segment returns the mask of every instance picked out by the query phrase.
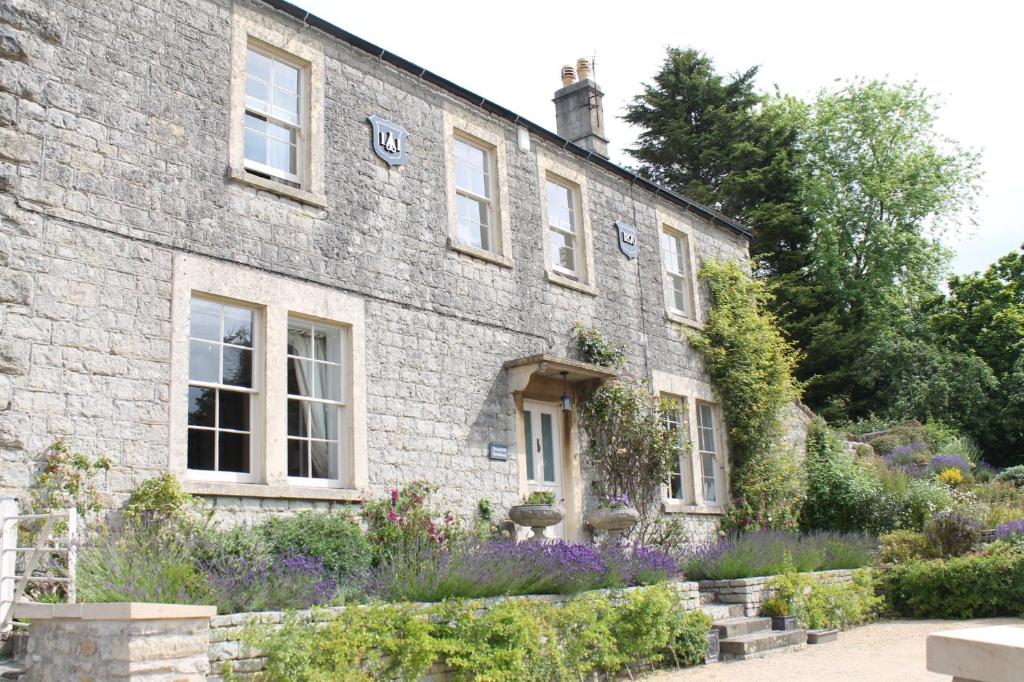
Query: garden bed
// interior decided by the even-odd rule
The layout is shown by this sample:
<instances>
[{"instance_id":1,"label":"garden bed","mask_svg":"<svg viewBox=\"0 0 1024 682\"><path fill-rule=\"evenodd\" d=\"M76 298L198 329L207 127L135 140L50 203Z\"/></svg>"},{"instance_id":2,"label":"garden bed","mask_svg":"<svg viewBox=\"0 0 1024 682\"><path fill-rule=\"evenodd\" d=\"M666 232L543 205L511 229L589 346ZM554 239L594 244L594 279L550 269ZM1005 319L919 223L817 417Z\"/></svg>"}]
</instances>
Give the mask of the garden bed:
<instances>
[{"instance_id":1,"label":"garden bed","mask_svg":"<svg viewBox=\"0 0 1024 682\"><path fill-rule=\"evenodd\" d=\"M228 614L213 617L210 622L210 636L209 655L211 674L208 679L212 682L223 682L225 672L230 669L237 679L249 679L264 671L266 660L264 653L245 644L244 637L248 627L255 624L281 627L290 616L298 622L326 624L350 608L366 608L358 605L296 611L292 614L280 611ZM619 603L631 593L651 589L647 587L633 587L615 590L593 590L580 595L536 595L492 598L476 600L471 603L482 612L511 600L560 606L584 596L605 597ZM696 611L701 604L698 582L672 581L665 584L673 589L678 599L678 607L683 611ZM454 668L436 661L423 679L428 682L438 682L452 678ZM416 608L428 609L434 605L427 603L410 604Z\"/></svg>"}]
</instances>

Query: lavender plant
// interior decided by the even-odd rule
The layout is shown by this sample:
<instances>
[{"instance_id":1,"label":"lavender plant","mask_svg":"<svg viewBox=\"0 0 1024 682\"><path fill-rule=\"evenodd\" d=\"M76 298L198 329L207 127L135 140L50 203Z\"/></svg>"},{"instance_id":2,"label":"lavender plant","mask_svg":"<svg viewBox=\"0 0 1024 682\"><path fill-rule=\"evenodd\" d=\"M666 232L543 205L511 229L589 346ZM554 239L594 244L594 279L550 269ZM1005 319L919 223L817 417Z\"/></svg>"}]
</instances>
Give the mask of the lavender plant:
<instances>
[{"instance_id":1,"label":"lavender plant","mask_svg":"<svg viewBox=\"0 0 1024 682\"><path fill-rule=\"evenodd\" d=\"M795 572L855 568L871 565L877 544L873 537L859 534L843 534L828 532L818 532L805 535L783 531L759 531L737 536L718 539L692 545L685 550L678 561L688 579L732 579Z\"/></svg>"},{"instance_id":2,"label":"lavender plant","mask_svg":"<svg viewBox=\"0 0 1024 682\"><path fill-rule=\"evenodd\" d=\"M1015 539L1019 536L1024 537L1024 519L1007 522L999 525L995 530L994 534L996 539L1005 539L1013 537Z\"/></svg>"},{"instance_id":3,"label":"lavender plant","mask_svg":"<svg viewBox=\"0 0 1024 682\"><path fill-rule=\"evenodd\" d=\"M605 547L559 541L548 543L495 540L445 547L427 542L419 542L414 550L391 557L371 573L366 582L368 593L391 600L438 601L449 598L479 598L503 595L543 594L575 594L585 590L662 582L678 572L675 561L656 549L616 543Z\"/></svg>"},{"instance_id":4,"label":"lavender plant","mask_svg":"<svg viewBox=\"0 0 1024 682\"><path fill-rule=\"evenodd\" d=\"M336 596L338 585L337 581L326 573L322 559L297 554L283 557L225 557L200 563L200 569L207 580L212 601L221 613L254 611L303 609L328 603Z\"/></svg>"}]
</instances>

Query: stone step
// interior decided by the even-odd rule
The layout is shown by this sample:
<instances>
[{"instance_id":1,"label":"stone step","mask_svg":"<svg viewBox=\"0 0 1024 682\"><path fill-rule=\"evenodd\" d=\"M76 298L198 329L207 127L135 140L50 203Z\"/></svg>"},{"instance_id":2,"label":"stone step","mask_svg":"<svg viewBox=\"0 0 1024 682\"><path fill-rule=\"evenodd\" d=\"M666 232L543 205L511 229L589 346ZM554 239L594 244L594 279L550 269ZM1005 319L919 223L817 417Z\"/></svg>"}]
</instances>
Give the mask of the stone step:
<instances>
[{"instance_id":1,"label":"stone step","mask_svg":"<svg viewBox=\"0 0 1024 682\"><path fill-rule=\"evenodd\" d=\"M713 603L703 604L700 608L711 617L713 621L723 620L738 617L744 616L744 609L743 605L737 604L724 604L716 602Z\"/></svg>"},{"instance_id":2,"label":"stone step","mask_svg":"<svg viewBox=\"0 0 1024 682\"><path fill-rule=\"evenodd\" d=\"M780 650L802 648L807 644L807 632L803 629L783 631L772 630L757 632L720 640L720 660L742 660L759 657Z\"/></svg>"},{"instance_id":3,"label":"stone step","mask_svg":"<svg viewBox=\"0 0 1024 682\"><path fill-rule=\"evenodd\" d=\"M0 660L0 680L19 680L25 674L26 670L25 665L18 661L8 659L4 660Z\"/></svg>"},{"instance_id":4,"label":"stone step","mask_svg":"<svg viewBox=\"0 0 1024 682\"><path fill-rule=\"evenodd\" d=\"M743 635L771 630L771 618L765 617L745 617L741 616L714 621L712 627L718 629L720 640L732 638Z\"/></svg>"}]
</instances>

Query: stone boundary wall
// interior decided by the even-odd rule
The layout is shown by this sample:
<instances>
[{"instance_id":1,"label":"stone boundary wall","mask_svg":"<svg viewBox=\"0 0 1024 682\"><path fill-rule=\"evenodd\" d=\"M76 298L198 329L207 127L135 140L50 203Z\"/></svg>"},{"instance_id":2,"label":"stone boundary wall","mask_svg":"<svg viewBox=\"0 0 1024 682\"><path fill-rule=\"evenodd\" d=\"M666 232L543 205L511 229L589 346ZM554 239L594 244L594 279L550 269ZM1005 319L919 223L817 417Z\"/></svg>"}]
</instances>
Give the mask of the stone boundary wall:
<instances>
[{"instance_id":1,"label":"stone boundary wall","mask_svg":"<svg viewBox=\"0 0 1024 682\"><path fill-rule=\"evenodd\" d=\"M213 682L223 682L225 673L229 666L238 680L254 679L257 673L263 672L265 659L259 651L246 646L242 641L242 634L249 623L257 621L278 625L283 622L285 614L279 611L271 612L228 614L214 617L210 620L209 657L211 675L207 679ZM526 596L502 597L474 600L486 609L509 599L543 602L559 605L577 598L582 595L528 595ZM684 610L694 610L700 607L700 591L696 582L676 581L671 583L679 593L680 603ZM296 612L296 617L302 622L326 622L346 608L360 608L356 607L333 607L319 610L315 613L309 610ZM443 682L452 678L452 670L439 662L433 666L421 682ZM620 590L597 590L584 593L613 596L647 588L641 587L633 587ZM422 604L427 608L433 604Z\"/></svg>"},{"instance_id":2,"label":"stone boundary wall","mask_svg":"<svg viewBox=\"0 0 1024 682\"><path fill-rule=\"evenodd\" d=\"M18 604L15 617L30 619L25 660L26 672L22 679L26 682L40 682L101 680L108 682L152 681L199 682L206 680L210 665L206 653L209 646L209 619L216 611L215 607L137 603L73 604L33 604Z\"/></svg>"},{"instance_id":3,"label":"stone boundary wall","mask_svg":"<svg viewBox=\"0 0 1024 682\"><path fill-rule=\"evenodd\" d=\"M743 604L745 615L749 617L759 615L762 601L774 596L775 590L765 586L776 576L762 576L739 579L719 580L708 580L698 581L701 604L716 602L728 604ZM802 574L814 578L823 583L852 583L853 570L847 569L826 571L812 572Z\"/></svg>"}]
</instances>

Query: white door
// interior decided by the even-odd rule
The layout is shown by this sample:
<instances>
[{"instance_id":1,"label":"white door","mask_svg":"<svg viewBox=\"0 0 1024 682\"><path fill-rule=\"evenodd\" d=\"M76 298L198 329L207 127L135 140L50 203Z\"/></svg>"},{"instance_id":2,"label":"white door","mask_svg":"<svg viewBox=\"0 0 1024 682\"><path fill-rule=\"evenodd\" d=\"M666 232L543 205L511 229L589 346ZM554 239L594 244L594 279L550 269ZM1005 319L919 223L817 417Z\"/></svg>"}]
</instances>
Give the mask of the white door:
<instances>
[{"instance_id":1,"label":"white door","mask_svg":"<svg viewBox=\"0 0 1024 682\"><path fill-rule=\"evenodd\" d=\"M557 503L564 504L564 499L561 444L562 440L562 420L559 405L532 401L524 401L524 420L525 446L528 492L547 491L554 493ZM547 536L561 538L565 537L564 521L547 529Z\"/></svg>"}]
</instances>

